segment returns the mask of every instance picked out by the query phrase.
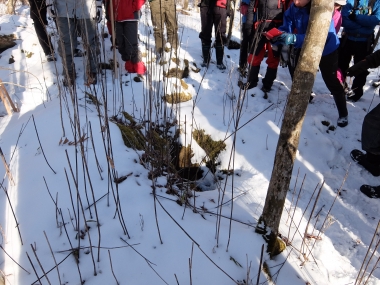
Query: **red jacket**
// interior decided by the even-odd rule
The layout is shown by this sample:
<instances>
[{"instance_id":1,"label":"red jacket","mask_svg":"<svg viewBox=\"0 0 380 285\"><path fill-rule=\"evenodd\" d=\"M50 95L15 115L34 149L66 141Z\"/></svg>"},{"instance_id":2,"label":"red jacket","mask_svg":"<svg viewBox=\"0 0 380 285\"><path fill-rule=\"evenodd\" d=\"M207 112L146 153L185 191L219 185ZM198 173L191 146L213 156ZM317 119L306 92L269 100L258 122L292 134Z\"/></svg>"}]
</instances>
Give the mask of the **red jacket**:
<instances>
[{"instance_id":1,"label":"red jacket","mask_svg":"<svg viewBox=\"0 0 380 285\"><path fill-rule=\"evenodd\" d=\"M145 0L113 0L114 21L121 21L138 19L139 17L137 12L138 12L145 3ZM110 9L110 0L104 0L106 9L107 17L108 20L111 20Z\"/></svg>"}]
</instances>

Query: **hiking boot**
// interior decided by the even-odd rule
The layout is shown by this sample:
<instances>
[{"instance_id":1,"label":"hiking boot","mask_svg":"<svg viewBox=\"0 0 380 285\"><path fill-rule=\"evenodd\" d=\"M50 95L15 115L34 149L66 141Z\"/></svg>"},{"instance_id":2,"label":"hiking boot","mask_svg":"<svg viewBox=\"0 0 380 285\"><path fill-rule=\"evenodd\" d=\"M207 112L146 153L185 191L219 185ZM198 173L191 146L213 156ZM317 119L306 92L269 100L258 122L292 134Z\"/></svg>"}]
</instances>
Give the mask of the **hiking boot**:
<instances>
[{"instance_id":1,"label":"hiking boot","mask_svg":"<svg viewBox=\"0 0 380 285\"><path fill-rule=\"evenodd\" d=\"M222 63L218 64L217 63L217 68L220 70L225 70L226 68L226 66Z\"/></svg>"},{"instance_id":2,"label":"hiking boot","mask_svg":"<svg viewBox=\"0 0 380 285\"><path fill-rule=\"evenodd\" d=\"M47 62L57 61L56 60L56 58L54 53L53 53L46 55L46 58Z\"/></svg>"},{"instance_id":3,"label":"hiking boot","mask_svg":"<svg viewBox=\"0 0 380 285\"><path fill-rule=\"evenodd\" d=\"M243 84L241 84L238 86L242 89L246 89L248 90L253 88L257 86L258 82L258 76L260 68L260 66L251 66L249 69L248 74L248 78L247 83Z\"/></svg>"},{"instance_id":4,"label":"hiking boot","mask_svg":"<svg viewBox=\"0 0 380 285\"><path fill-rule=\"evenodd\" d=\"M277 68L271 68L267 67L266 73L264 78L262 79L263 87L264 88L269 91L266 91L262 90L265 92L269 92L273 84L273 83L277 76Z\"/></svg>"},{"instance_id":5,"label":"hiking boot","mask_svg":"<svg viewBox=\"0 0 380 285\"><path fill-rule=\"evenodd\" d=\"M203 45L202 43L202 48L203 62L201 64L202 67L208 67L210 60L210 51L211 47L208 45Z\"/></svg>"},{"instance_id":6,"label":"hiking boot","mask_svg":"<svg viewBox=\"0 0 380 285\"><path fill-rule=\"evenodd\" d=\"M74 51L73 57L83 57L84 55L82 51L80 49L76 48Z\"/></svg>"},{"instance_id":7,"label":"hiking boot","mask_svg":"<svg viewBox=\"0 0 380 285\"><path fill-rule=\"evenodd\" d=\"M226 67L223 63L224 51L224 47L221 45L217 45L215 48L216 58L217 64L217 68L220 70L225 70L226 68Z\"/></svg>"},{"instance_id":8,"label":"hiking boot","mask_svg":"<svg viewBox=\"0 0 380 285\"><path fill-rule=\"evenodd\" d=\"M337 124L338 126L343 128L344 127L348 125L348 116L344 116L346 117L339 117L337 121ZM309 101L310 102L311 102L310 98Z\"/></svg>"},{"instance_id":9,"label":"hiking boot","mask_svg":"<svg viewBox=\"0 0 380 285\"><path fill-rule=\"evenodd\" d=\"M363 185L360 187L360 191L364 194L370 198L380 198L380 186L373 186L367 185Z\"/></svg>"},{"instance_id":10,"label":"hiking boot","mask_svg":"<svg viewBox=\"0 0 380 285\"><path fill-rule=\"evenodd\" d=\"M248 90L253 88L257 86L257 81L255 84L254 82L252 83L248 82L244 83L240 80L238 82L238 87L239 85L240 89L244 90Z\"/></svg>"},{"instance_id":11,"label":"hiking boot","mask_svg":"<svg viewBox=\"0 0 380 285\"><path fill-rule=\"evenodd\" d=\"M375 155L371 153L367 152L366 154L361 151L357 149L354 149L350 154L352 159L363 167L374 176L380 176L380 165L379 160L380 162L380 157L379 155Z\"/></svg>"}]
</instances>

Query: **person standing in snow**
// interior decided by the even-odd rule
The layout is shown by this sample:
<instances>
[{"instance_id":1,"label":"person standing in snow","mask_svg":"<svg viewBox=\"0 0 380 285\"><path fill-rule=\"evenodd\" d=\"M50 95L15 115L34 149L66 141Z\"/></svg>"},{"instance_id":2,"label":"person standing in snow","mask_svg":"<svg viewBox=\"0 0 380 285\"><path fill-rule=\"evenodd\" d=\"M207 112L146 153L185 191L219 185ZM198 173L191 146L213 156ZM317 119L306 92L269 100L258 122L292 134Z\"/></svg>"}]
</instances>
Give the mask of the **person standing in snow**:
<instances>
[{"instance_id":1,"label":"person standing in snow","mask_svg":"<svg viewBox=\"0 0 380 285\"><path fill-rule=\"evenodd\" d=\"M169 52L171 48L174 51L176 51L178 47L178 27L176 15L176 5L174 0L149 0L149 3L151 11L151 18L153 26L153 33L155 41L155 48L158 55L161 57L167 42L170 44L170 49L165 51ZM167 40L165 40L164 35L164 28L166 25L166 34Z\"/></svg>"},{"instance_id":2,"label":"person standing in snow","mask_svg":"<svg viewBox=\"0 0 380 285\"><path fill-rule=\"evenodd\" d=\"M30 16L34 23L34 27L40 44L44 52L47 62L55 61L56 59L50 37L47 32L46 27L48 24L47 17L47 13L46 0L29 0L30 6Z\"/></svg>"},{"instance_id":3,"label":"person standing in snow","mask_svg":"<svg viewBox=\"0 0 380 285\"><path fill-rule=\"evenodd\" d=\"M365 153L357 149L352 150L351 155L352 158L374 176L380 176L380 104L379 104L369 112L364 118L362 128L361 141L362 149L367 152ZM358 77L364 74L368 73L367 69L380 66L380 49L373 53L374 54L369 55L363 60L354 65L347 70L347 76L352 77ZM380 186L362 185L360 189L364 194L371 198L380 198Z\"/></svg>"},{"instance_id":4,"label":"person standing in snow","mask_svg":"<svg viewBox=\"0 0 380 285\"><path fill-rule=\"evenodd\" d=\"M145 74L146 68L142 60L141 54L139 50L138 37L138 23L141 14L140 9L145 4L145 0L112 0L112 11L111 8L111 0L105 0L105 5L107 18L110 22L112 18L115 22L115 30L118 49L123 61L125 61L125 69L130 73L136 73L140 77ZM111 18L111 13L113 14Z\"/></svg>"},{"instance_id":5,"label":"person standing in snow","mask_svg":"<svg viewBox=\"0 0 380 285\"><path fill-rule=\"evenodd\" d=\"M199 37L202 43L202 47L203 63L200 65L203 67L208 67L210 61L210 57L212 40L212 32L213 26L215 31L215 51L217 64L217 68L224 71L226 67L223 62L224 52L224 45L227 41L226 34L227 5L227 0L202 0L198 6L200 7L201 27L201 31Z\"/></svg>"},{"instance_id":6,"label":"person standing in snow","mask_svg":"<svg viewBox=\"0 0 380 285\"><path fill-rule=\"evenodd\" d=\"M380 22L380 0L347 0L347 4L343 7L342 12L343 21L342 25L344 28L340 45L339 67L345 75L353 56L354 63L358 63L373 51L374 29ZM347 87L347 99L356 102L363 96L363 87L365 84L368 73L365 72L355 77L350 91Z\"/></svg>"},{"instance_id":7,"label":"person standing in snow","mask_svg":"<svg viewBox=\"0 0 380 285\"><path fill-rule=\"evenodd\" d=\"M97 83L97 72L96 59L97 51L96 28L97 19L100 22L102 11L101 1L89 0L47 0L47 6L49 9L51 16L55 17L58 31L60 39L58 44L59 46L58 50L63 62L63 74L64 78L63 83L66 86L71 86L75 84L76 73L73 58L74 50L77 46L77 41L76 20L79 23L84 47L86 51L87 61L85 73L85 84L88 85Z\"/></svg>"},{"instance_id":8,"label":"person standing in snow","mask_svg":"<svg viewBox=\"0 0 380 285\"><path fill-rule=\"evenodd\" d=\"M247 62L248 52L251 48L253 37L255 17L254 9L256 0L242 0L240 6L240 12L242 16L242 24L241 31L242 37L240 49L239 64L239 71L244 77L246 74Z\"/></svg>"},{"instance_id":9,"label":"person standing in snow","mask_svg":"<svg viewBox=\"0 0 380 285\"><path fill-rule=\"evenodd\" d=\"M322 55L319 66L322 77L327 87L333 96L338 110L339 117L337 123L338 127L345 127L348 123L348 113L347 109L344 89L337 77L338 61L338 54L339 40L336 34L333 21L331 21L330 27L328 33L325 46ZM271 41L275 44L288 46L292 44L294 49L301 49L303 44L310 16L311 0L295 0L284 14L283 25L278 29L283 32L283 33ZM294 68L294 70L299 58L296 58ZM296 35L293 31L297 31Z\"/></svg>"},{"instance_id":10,"label":"person standing in snow","mask_svg":"<svg viewBox=\"0 0 380 285\"><path fill-rule=\"evenodd\" d=\"M260 66L267 50L267 68L265 76L262 80L263 85L261 90L266 93L270 91L274 81L277 76L277 70L280 60L281 45L275 45L273 49L270 42L264 34L273 28L278 28L283 22L283 13L288 7L292 1L288 0L256 0L255 7L256 21L254 27L254 32L250 33L254 37L252 47L248 59L248 63L250 66L249 74L247 83L240 86L245 89L251 89L258 85Z\"/></svg>"}]
</instances>

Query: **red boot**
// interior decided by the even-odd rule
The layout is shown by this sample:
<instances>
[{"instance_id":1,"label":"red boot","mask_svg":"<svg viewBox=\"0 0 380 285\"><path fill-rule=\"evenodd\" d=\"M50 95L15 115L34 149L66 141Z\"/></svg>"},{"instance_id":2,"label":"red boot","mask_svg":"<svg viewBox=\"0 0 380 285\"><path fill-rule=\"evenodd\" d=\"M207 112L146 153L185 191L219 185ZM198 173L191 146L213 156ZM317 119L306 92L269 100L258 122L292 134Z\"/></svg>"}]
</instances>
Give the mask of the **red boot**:
<instances>
[{"instance_id":1,"label":"red boot","mask_svg":"<svg viewBox=\"0 0 380 285\"><path fill-rule=\"evenodd\" d=\"M145 64L141 61L139 62L134 64L134 68L136 73L139 75L144 75L146 73L146 69Z\"/></svg>"},{"instance_id":2,"label":"red boot","mask_svg":"<svg viewBox=\"0 0 380 285\"><path fill-rule=\"evenodd\" d=\"M125 67L126 71L128 71L130 73L134 73L136 72L135 68L135 64L134 64L130 61L126 61L125 63Z\"/></svg>"}]
</instances>

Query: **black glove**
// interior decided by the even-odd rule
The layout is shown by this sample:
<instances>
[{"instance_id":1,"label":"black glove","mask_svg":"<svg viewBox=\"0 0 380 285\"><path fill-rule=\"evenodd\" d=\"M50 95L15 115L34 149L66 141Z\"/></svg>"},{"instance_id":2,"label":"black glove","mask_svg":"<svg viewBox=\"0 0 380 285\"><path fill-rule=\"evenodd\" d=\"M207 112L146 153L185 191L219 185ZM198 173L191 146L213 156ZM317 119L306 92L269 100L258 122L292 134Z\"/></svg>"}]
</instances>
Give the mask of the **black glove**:
<instances>
[{"instance_id":1,"label":"black glove","mask_svg":"<svg viewBox=\"0 0 380 285\"><path fill-rule=\"evenodd\" d=\"M352 21L355 21L356 19L356 15L355 11L353 11L349 14L348 18Z\"/></svg>"},{"instance_id":2,"label":"black glove","mask_svg":"<svg viewBox=\"0 0 380 285\"><path fill-rule=\"evenodd\" d=\"M369 69L368 62L365 60L363 60L352 66L347 70L346 75L350 77L354 77L362 73L367 71L368 67Z\"/></svg>"}]
</instances>

